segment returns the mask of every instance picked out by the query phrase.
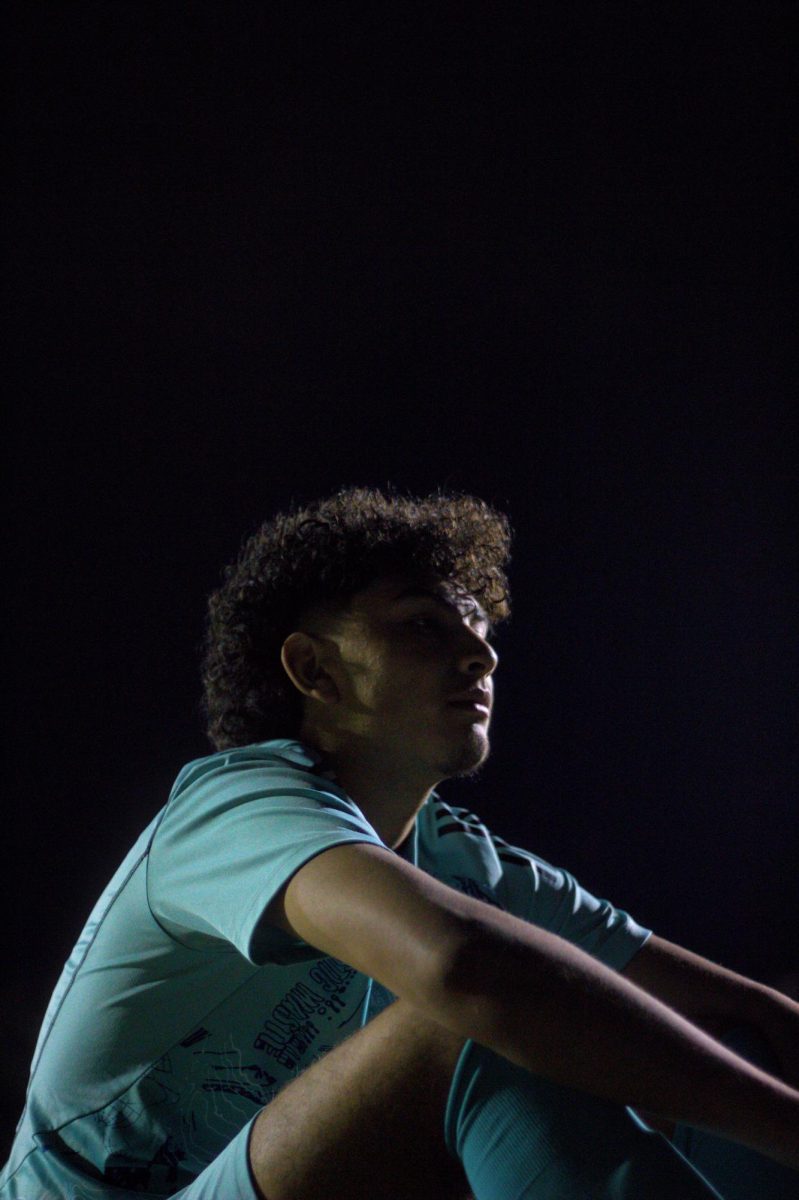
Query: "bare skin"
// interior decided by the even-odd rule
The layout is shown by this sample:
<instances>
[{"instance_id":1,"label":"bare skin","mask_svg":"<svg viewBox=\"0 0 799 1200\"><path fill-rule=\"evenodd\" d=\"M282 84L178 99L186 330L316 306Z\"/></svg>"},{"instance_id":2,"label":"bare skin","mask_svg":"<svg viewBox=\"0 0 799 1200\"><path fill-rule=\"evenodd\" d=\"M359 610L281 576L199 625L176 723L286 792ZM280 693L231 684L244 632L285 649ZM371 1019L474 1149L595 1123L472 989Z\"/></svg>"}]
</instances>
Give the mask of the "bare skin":
<instances>
[{"instance_id":1,"label":"bare skin","mask_svg":"<svg viewBox=\"0 0 799 1200\"><path fill-rule=\"evenodd\" d=\"M305 713L299 739L323 752L339 783L358 805L387 846L396 847L410 834L416 815L432 791L443 779L474 775L490 755L489 730L493 700L493 675L499 660L487 637L490 623L473 597L457 592L430 578L401 575L384 577L357 594L343 611L312 611L284 643L281 660L289 677L304 697ZM470 712L449 704L450 698L476 686L485 693L487 712Z\"/></svg>"},{"instance_id":2,"label":"bare skin","mask_svg":"<svg viewBox=\"0 0 799 1200\"><path fill-rule=\"evenodd\" d=\"M443 1136L445 1107L452 1073L464 1040L424 1017L400 1000L372 1020L369 1025L338 1046L284 1088L255 1121L250 1142L250 1158L257 1184L267 1200L427 1200L469 1200L471 1194L460 1164L447 1153Z\"/></svg>"},{"instance_id":3,"label":"bare skin","mask_svg":"<svg viewBox=\"0 0 799 1200\"><path fill-rule=\"evenodd\" d=\"M621 976L556 936L453 891L390 852L372 845L333 847L301 868L273 902L266 919L378 980L401 998L397 1004L294 1081L258 1116L250 1147L255 1178L268 1200L358 1195L353 1180L370 1196L466 1196L463 1177L450 1166L442 1138L443 1110L457 1052L469 1036L517 1064L565 1086L719 1132L792 1166L799 1166L794 1130L799 1120L799 1095L789 1047L797 1042L799 1006L776 993L653 936ZM390 849L403 843L429 793L443 779L474 774L487 759L496 654L487 639L487 622L473 599L429 578L392 576L378 580L341 610L308 611L284 644L281 662L306 705L300 739L317 749ZM791 1086L751 1067L701 1031L715 1015L752 1022L766 1033L782 1058ZM471 688L481 688L486 706L469 710L451 701ZM432 1172L442 1172L442 1190L424 1188L413 1162L428 1185ZM512 960L514 986L509 990L507 964Z\"/></svg>"}]
</instances>

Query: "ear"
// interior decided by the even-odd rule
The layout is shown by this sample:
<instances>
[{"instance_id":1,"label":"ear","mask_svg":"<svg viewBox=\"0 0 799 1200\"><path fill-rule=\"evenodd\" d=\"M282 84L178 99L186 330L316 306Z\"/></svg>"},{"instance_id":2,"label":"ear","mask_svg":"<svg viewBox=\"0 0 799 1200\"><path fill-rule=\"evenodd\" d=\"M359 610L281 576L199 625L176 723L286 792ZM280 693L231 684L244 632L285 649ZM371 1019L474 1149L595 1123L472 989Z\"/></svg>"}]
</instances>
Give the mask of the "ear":
<instances>
[{"instance_id":1,"label":"ear","mask_svg":"<svg viewBox=\"0 0 799 1200\"><path fill-rule=\"evenodd\" d=\"M339 698L339 692L333 677L324 669L323 662L327 661L323 639L313 635L297 631L287 637L281 649L281 663L289 678L302 695L327 703L333 702Z\"/></svg>"}]
</instances>

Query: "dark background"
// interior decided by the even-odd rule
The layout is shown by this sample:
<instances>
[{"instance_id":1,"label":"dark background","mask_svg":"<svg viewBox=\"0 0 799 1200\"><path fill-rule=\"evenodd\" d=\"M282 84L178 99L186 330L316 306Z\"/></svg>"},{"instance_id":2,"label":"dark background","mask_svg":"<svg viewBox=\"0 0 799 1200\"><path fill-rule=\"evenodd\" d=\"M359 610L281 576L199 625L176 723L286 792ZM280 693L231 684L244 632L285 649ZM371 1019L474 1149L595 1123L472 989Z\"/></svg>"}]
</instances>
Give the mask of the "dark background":
<instances>
[{"instance_id":1,"label":"dark background","mask_svg":"<svg viewBox=\"0 0 799 1200\"><path fill-rule=\"evenodd\" d=\"M790 165L795 128L786 111L794 65L789 4L469 4L456 9L418 4L112 3L12 5L8 25L10 376L6 686L9 767L4 976L4 1137L14 1125L46 1000L95 898L140 829L162 805L179 766L209 750L200 725L197 656L207 596L244 535L276 510L352 483L469 490L508 511L515 529L513 620L501 636L493 754L479 781L443 784L443 797L476 809L496 831L559 864L665 936L767 981L796 986L797 828L794 814L798 587L794 518L797 440Z\"/></svg>"}]
</instances>

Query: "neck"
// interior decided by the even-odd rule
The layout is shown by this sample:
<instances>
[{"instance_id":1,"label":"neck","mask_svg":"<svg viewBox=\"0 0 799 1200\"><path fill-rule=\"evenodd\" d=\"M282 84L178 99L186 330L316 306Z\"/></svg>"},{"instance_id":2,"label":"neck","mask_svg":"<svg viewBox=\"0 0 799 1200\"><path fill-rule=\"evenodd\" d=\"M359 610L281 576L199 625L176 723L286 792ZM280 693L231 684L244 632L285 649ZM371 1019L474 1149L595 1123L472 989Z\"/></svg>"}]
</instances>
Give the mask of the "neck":
<instances>
[{"instance_id":1,"label":"neck","mask_svg":"<svg viewBox=\"0 0 799 1200\"><path fill-rule=\"evenodd\" d=\"M397 848L411 833L418 813L428 798L434 784L429 779L411 778L406 760L400 768L384 747L358 745L357 752L336 744L321 731L302 728L300 740L316 749L323 755L326 768L334 772L339 785L358 806L385 844L392 849Z\"/></svg>"}]
</instances>

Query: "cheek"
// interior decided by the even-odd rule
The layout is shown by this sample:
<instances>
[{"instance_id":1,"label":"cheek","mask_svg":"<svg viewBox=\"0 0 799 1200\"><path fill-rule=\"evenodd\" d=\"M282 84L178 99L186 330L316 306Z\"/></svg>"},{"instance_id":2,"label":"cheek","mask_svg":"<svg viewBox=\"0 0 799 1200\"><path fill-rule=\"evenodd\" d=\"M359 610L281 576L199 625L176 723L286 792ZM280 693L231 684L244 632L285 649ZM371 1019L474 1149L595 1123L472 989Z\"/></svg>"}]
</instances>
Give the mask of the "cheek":
<instances>
[{"instance_id":1,"label":"cheek","mask_svg":"<svg viewBox=\"0 0 799 1200\"><path fill-rule=\"evenodd\" d=\"M412 671L406 666L402 673L397 672L387 686L380 693L381 706L384 710L400 715L404 724L416 724L429 721L432 708L438 703L440 692L431 676L429 671Z\"/></svg>"},{"instance_id":2,"label":"cheek","mask_svg":"<svg viewBox=\"0 0 799 1200\"><path fill-rule=\"evenodd\" d=\"M372 695L384 706L397 710L405 709L413 706L415 699L428 695L434 690L434 686L429 657L422 654L415 656L407 654L402 656L386 656L373 664L368 679L364 678L364 682L368 684Z\"/></svg>"},{"instance_id":3,"label":"cheek","mask_svg":"<svg viewBox=\"0 0 799 1200\"><path fill-rule=\"evenodd\" d=\"M391 685L396 678L396 671L387 663L374 653L368 653L354 657L347 663L347 679L350 695L356 706L361 709L371 710L387 707L396 688Z\"/></svg>"}]
</instances>

